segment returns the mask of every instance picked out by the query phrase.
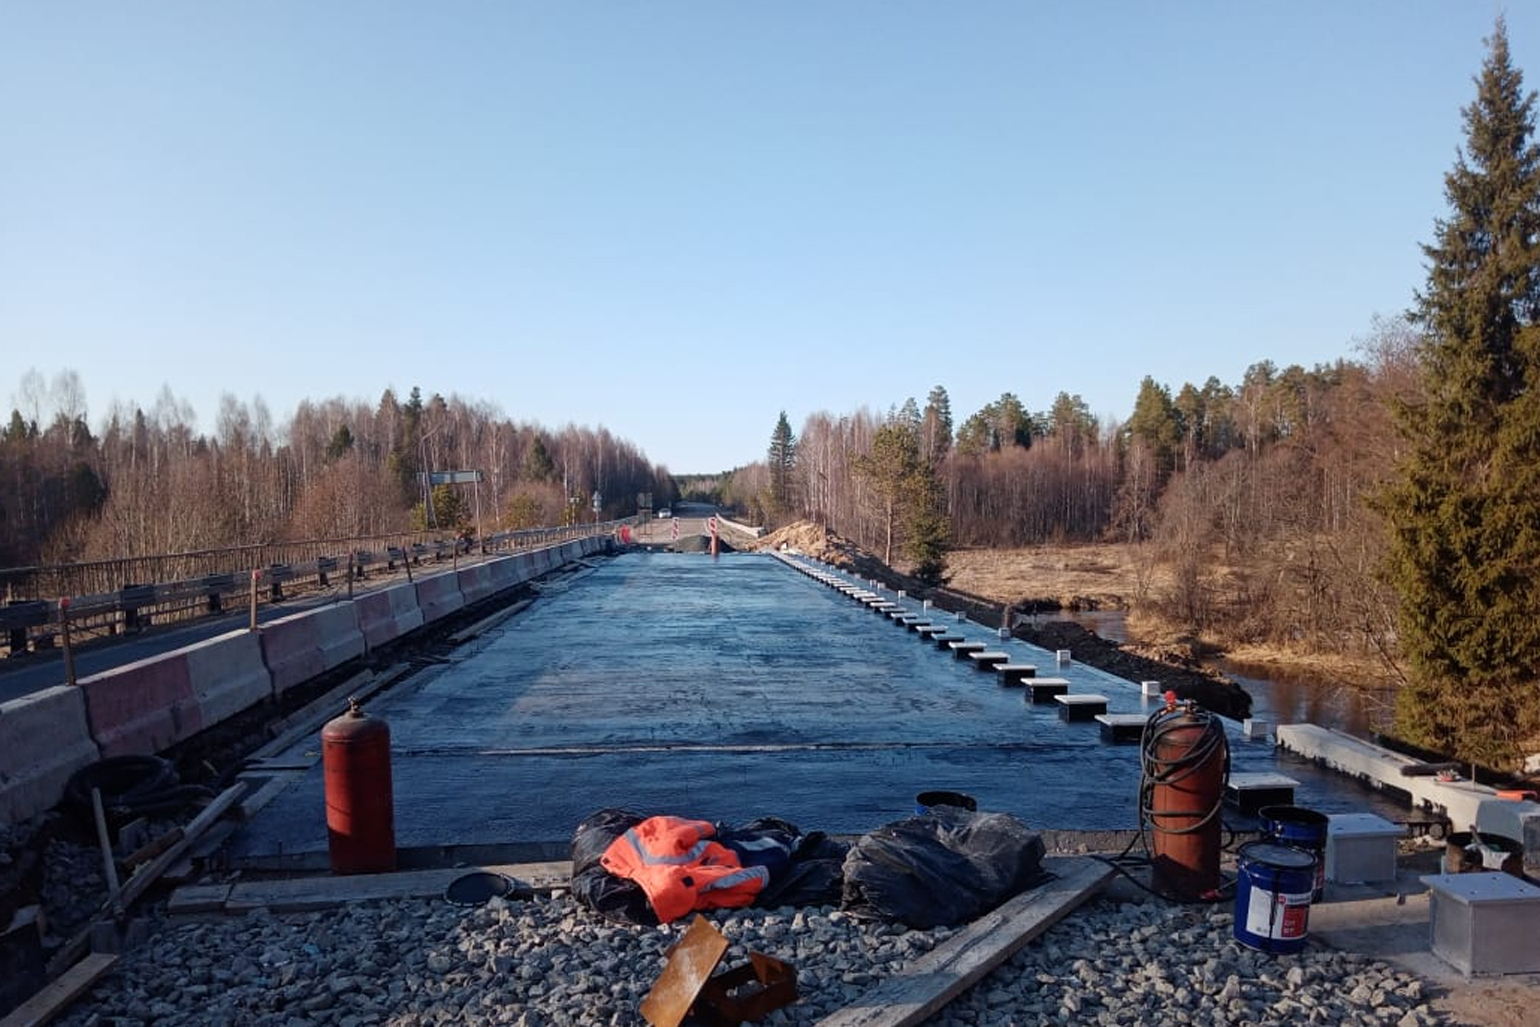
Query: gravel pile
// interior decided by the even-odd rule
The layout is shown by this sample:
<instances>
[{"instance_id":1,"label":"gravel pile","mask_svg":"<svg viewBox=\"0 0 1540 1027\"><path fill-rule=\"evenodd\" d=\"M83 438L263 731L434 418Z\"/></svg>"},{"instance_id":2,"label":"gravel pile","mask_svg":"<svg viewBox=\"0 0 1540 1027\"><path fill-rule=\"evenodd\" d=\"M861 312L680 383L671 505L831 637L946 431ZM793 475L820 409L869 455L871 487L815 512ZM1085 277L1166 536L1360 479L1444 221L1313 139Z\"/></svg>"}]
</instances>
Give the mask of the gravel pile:
<instances>
[{"instance_id":1,"label":"gravel pile","mask_svg":"<svg viewBox=\"0 0 1540 1027\"><path fill-rule=\"evenodd\" d=\"M422 900L375 903L301 915L251 914L245 917L199 921L168 919L58 1021L68 1027L217 1024L258 1027L426 1027L439 1024L550 1027L644 1024L637 1007L664 965L666 952L687 924L648 928L612 924L560 896L517 903L495 898L475 909ZM1097 1024L1102 1025L1314 1024L1417 1027L1446 1023L1426 1002L1421 981L1369 959L1312 945L1297 956L1266 956L1235 944L1227 911L1099 899L1083 906L929 1021L939 1025ZM771 1027L810 1024L857 1001L873 986L957 932L945 929L923 932L857 920L832 908L718 912L711 919L733 944L722 965L744 963L751 948L795 965L801 999L762 1021Z\"/></svg>"}]
</instances>

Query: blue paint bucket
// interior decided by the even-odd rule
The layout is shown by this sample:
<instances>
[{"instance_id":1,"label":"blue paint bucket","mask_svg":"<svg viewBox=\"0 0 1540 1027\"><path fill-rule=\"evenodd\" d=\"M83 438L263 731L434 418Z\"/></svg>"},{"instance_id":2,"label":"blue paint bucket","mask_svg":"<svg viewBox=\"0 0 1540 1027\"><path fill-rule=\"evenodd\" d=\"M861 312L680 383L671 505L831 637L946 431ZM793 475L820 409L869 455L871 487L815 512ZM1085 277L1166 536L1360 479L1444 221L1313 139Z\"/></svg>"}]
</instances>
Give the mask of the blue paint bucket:
<instances>
[{"instance_id":1,"label":"blue paint bucket","mask_svg":"<svg viewBox=\"0 0 1540 1027\"><path fill-rule=\"evenodd\" d=\"M977 801L971 796L961 792L937 790L919 793L916 797L916 803L915 810L917 815L922 815L937 806L951 806L958 807L971 811L977 811Z\"/></svg>"},{"instance_id":2,"label":"blue paint bucket","mask_svg":"<svg viewBox=\"0 0 1540 1027\"><path fill-rule=\"evenodd\" d=\"M1308 921L1316 861L1311 852L1270 841L1254 841L1241 846L1238 856L1238 874L1234 920L1234 936L1240 943L1263 952L1286 954L1301 951L1308 937Z\"/></svg>"},{"instance_id":3,"label":"blue paint bucket","mask_svg":"<svg viewBox=\"0 0 1540 1027\"><path fill-rule=\"evenodd\" d=\"M1316 858L1316 870L1312 890L1312 900L1317 903L1323 899L1325 879L1325 849L1328 836L1329 816L1310 809L1288 805L1271 805L1260 808L1257 813L1265 839L1303 849L1311 853Z\"/></svg>"}]
</instances>

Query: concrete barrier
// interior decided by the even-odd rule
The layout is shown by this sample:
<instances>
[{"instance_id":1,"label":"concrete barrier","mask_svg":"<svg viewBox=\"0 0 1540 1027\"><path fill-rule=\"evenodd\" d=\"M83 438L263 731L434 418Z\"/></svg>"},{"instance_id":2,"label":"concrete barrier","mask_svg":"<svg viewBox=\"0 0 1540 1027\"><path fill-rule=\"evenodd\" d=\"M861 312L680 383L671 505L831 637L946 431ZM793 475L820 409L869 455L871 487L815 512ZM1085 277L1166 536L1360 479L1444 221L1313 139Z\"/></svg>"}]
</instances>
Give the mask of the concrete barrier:
<instances>
[{"instance_id":1,"label":"concrete barrier","mask_svg":"<svg viewBox=\"0 0 1540 1027\"><path fill-rule=\"evenodd\" d=\"M0 704L0 824L16 823L55 806L62 798L66 782L75 771L100 759L100 751L91 737L83 691L61 684Z\"/></svg>"},{"instance_id":2,"label":"concrete barrier","mask_svg":"<svg viewBox=\"0 0 1540 1027\"><path fill-rule=\"evenodd\" d=\"M513 558L515 579L517 583L523 583L531 580L536 577L535 560L534 554L530 552L523 552Z\"/></svg>"},{"instance_id":3,"label":"concrete barrier","mask_svg":"<svg viewBox=\"0 0 1540 1027\"><path fill-rule=\"evenodd\" d=\"M458 569L455 574L464 605L471 605L491 595L495 591L492 582L490 565L484 563Z\"/></svg>"},{"instance_id":4,"label":"concrete barrier","mask_svg":"<svg viewBox=\"0 0 1540 1027\"><path fill-rule=\"evenodd\" d=\"M311 615L317 619L319 643L324 670L331 670L365 653L365 642L360 629L356 605L352 600L337 602L313 611Z\"/></svg>"},{"instance_id":5,"label":"concrete barrier","mask_svg":"<svg viewBox=\"0 0 1540 1027\"><path fill-rule=\"evenodd\" d=\"M274 693L280 695L285 691L363 654L365 643L354 601L343 601L269 622L260 628L263 658L272 678Z\"/></svg>"},{"instance_id":6,"label":"concrete barrier","mask_svg":"<svg viewBox=\"0 0 1540 1027\"><path fill-rule=\"evenodd\" d=\"M291 688L323 672L324 668L320 648L319 623L307 613L299 613L264 623L259 630L261 648L263 660L270 674L275 695L279 695Z\"/></svg>"},{"instance_id":7,"label":"concrete barrier","mask_svg":"<svg viewBox=\"0 0 1540 1027\"><path fill-rule=\"evenodd\" d=\"M580 540L573 540L562 544L557 557L558 566L563 566L579 558L582 552Z\"/></svg>"},{"instance_id":8,"label":"concrete barrier","mask_svg":"<svg viewBox=\"0 0 1540 1027\"><path fill-rule=\"evenodd\" d=\"M415 582L417 601L424 618L424 623L432 623L461 609L465 604L464 599L459 590L457 578L453 572L446 572L429 577L420 578Z\"/></svg>"},{"instance_id":9,"label":"concrete barrier","mask_svg":"<svg viewBox=\"0 0 1540 1027\"><path fill-rule=\"evenodd\" d=\"M546 574L553 568L553 547L544 547L534 551L531 555L536 577Z\"/></svg>"},{"instance_id":10,"label":"concrete barrier","mask_svg":"<svg viewBox=\"0 0 1540 1027\"><path fill-rule=\"evenodd\" d=\"M363 636L366 651L374 649L398 638L421 626L424 621L422 612L418 605L415 585L409 582L394 585L362 595L354 600L360 630Z\"/></svg>"},{"instance_id":11,"label":"concrete barrier","mask_svg":"<svg viewBox=\"0 0 1540 1027\"><path fill-rule=\"evenodd\" d=\"M203 728L213 726L273 696L272 677L264 663L258 633L240 629L189 646L184 649L191 691L197 703Z\"/></svg>"},{"instance_id":12,"label":"concrete barrier","mask_svg":"<svg viewBox=\"0 0 1540 1027\"><path fill-rule=\"evenodd\" d=\"M185 651L179 651L148 658L81 679L77 685L83 693L91 735L103 757L156 754L202 729L201 712L192 689Z\"/></svg>"},{"instance_id":13,"label":"concrete barrier","mask_svg":"<svg viewBox=\"0 0 1540 1027\"><path fill-rule=\"evenodd\" d=\"M511 557L504 557L493 560L487 565L491 576L493 592L500 592L513 587L520 582L515 559Z\"/></svg>"}]
</instances>

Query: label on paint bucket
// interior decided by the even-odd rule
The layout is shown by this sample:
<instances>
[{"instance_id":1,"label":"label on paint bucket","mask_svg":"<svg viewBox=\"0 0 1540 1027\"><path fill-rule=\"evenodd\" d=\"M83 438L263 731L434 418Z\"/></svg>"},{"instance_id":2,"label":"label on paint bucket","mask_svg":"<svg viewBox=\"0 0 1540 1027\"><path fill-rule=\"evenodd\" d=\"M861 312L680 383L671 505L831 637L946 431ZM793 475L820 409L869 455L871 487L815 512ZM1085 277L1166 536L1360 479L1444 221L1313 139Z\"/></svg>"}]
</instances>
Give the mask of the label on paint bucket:
<instances>
[{"instance_id":1,"label":"label on paint bucket","mask_svg":"<svg viewBox=\"0 0 1540 1027\"><path fill-rule=\"evenodd\" d=\"M1308 927L1308 916L1312 895L1310 891L1295 893L1278 892L1252 885L1247 905L1246 930L1254 935L1275 940L1291 940L1305 937Z\"/></svg>"}]
</instances>

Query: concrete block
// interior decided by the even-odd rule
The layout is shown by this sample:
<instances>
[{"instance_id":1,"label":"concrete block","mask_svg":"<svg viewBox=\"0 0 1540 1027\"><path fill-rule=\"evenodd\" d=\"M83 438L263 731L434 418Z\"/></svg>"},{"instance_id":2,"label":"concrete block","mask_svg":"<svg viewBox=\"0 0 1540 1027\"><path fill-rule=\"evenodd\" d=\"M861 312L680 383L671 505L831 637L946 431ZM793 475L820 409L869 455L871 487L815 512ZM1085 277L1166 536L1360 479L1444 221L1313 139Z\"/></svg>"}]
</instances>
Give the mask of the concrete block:
<instances>
[{"instance_id":1,"label":"concrete block","mask_svg":"<svg viewBox=\"0 0 1540 1027\"><path fill-rule=\"evenodd\" d=\"M1162 697L1164 690L1160 681L1146 680L1141 682L1141 694L1145 697Z\"/></svg>"},{"instance_id":2,"label":"concrete block","mask_svg":"<svg viewBox=\"0 0 1540 1027\"><path fill-rule=\"evenodd\" d=\"M1254 718L1245 718L1242 725L1242 735L1247 739L1264 739L1268 737L1271 725L1267 721Z\"/></svg>"},{"instance_id":3,"label":"concrete block","mask_svg":"<svg viewBox=\"0 0 1540 1027\"><path fill-rule=\"evenodd\" d=\"M1277 725L1276 736L1280 746L1331 768L1378 785L1387 785L1408 793L1419 808L1432 809L1448 817L1456 830L1464 830L1475 823L1480 802L1495 798L1495 791L1489 787L1465 780L1441 781L1432 776L1402 774L1402 768L1418 766L1422 762L1335 730L1311 724Z\"/></svg>"},{"instance_id":4,"label":"concrete block","mask_svg":"<svg viewBox=\"0 0 1540 1027\"><path fill-rule=\"evenodd\" d=\"M83 690L58 685L0 704L0 824L16 823L53 807L62 799L64 787L71 773L99 759L101 753L90 733Z\"/></svg>"}]
</instances>

